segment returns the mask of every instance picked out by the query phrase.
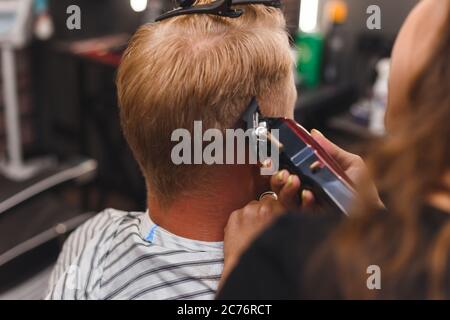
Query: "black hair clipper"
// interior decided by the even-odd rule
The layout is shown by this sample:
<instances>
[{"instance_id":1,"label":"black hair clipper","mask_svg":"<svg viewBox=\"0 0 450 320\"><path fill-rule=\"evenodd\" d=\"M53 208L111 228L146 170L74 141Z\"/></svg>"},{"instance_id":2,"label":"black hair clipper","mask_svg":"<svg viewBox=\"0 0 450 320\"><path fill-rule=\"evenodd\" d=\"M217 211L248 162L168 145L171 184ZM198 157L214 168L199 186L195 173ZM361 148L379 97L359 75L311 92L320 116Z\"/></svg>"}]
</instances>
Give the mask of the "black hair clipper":
<instances>
[{"instance_id":1,"label":"black hair clipper","mask_svg":"<svg viewBox=\"0 0 450 320\"><path fill-rule=\"evenodd\" d=\"M247 110L243 116L247 129L251 129L254 136L259 140L266 140L272 144L276 144L279 152L279 161L280 169L286 169L292 174L298 175L302 183L302 188L311 191L320 205L336 210L348 216L352 207L356 194L353 183L339 165L315 140L306 129L293 120L284 118L268 118L261 115L256 98L253 98ZM278 129L278 139L269 133L275 129Z\"/></svg>"}]
</instances>

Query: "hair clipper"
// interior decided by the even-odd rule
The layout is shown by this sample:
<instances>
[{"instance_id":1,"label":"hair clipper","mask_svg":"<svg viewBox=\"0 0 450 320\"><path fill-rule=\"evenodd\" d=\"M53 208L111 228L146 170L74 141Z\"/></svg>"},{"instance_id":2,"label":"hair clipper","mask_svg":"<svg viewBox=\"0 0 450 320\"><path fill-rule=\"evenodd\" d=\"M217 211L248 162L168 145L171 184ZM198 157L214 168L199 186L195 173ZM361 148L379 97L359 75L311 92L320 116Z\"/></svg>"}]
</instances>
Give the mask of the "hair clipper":
<instances>
[{"instance_id":1,"label":"hair clipper","mask_svg":"<svg viewBox=\"0 0 450 320\"><path fill-rule=\"evenodd\" d=\"M279 151L279 159L280 169L286 169L292 174L298 175L302 183L302 189L310 190L314 195L319 204L326 207L328 206L348 216L356 195L353 183L339 165L314 139L306 129L293 120L285 118L271 118L262 116L260 112L256 98L253 98L247 110L243 115L243 119L246 123L247 129L252 129L254 134L258 140L264 139L271 143L275 143ZM278 140L269 133L275 129L278 129Z\"/></svg>"}]
</instances>

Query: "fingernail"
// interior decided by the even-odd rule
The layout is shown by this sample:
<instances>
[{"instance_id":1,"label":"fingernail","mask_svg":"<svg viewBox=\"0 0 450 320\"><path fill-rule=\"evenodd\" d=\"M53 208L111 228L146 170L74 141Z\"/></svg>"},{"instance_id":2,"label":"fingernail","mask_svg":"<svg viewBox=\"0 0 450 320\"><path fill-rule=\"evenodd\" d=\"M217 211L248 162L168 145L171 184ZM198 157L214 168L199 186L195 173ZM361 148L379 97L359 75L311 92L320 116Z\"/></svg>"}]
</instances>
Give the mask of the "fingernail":
<instances>
[{"instance_id":1,"label":"fingernail","mask_svg":"<svg viewBox=\"0 0 450 320\"><path fill-rule=\"evenodd\" d=\"M304 203L306 198L306 190L304 190L306 189L302 190L301 195L302 203Z\"/></svg>"},{"instance_id":2,"label":"fingernail","mask_svg":"<svg viewBox=\"0 0 450 320\"><path fill-rule=\"evenodd\" d=\"M286 186L290 186L293 182L293 177L294 176L290 175L287 181L287 182Z\"/></svg>"},{"instance_id":3,"label":"fingernail","mask_svg":"<svg viewBox=\"0 0 450 320\"><path fill-rule=\"evenodd\" d=\"M284 182L285 173L284 171L280 171L277 176L277 178L280 182Z\"/></svg>"},{"instance_id":4,"label":"fingernail","mask_svg":"<svg viewBox=\"0 0 450 320\"><path fill-rule=\"evenodd\" d=\"M320 131L316 129L312 129L311 133L314 134L324 137L324 136Z\"/></svg>"}]
</instances>

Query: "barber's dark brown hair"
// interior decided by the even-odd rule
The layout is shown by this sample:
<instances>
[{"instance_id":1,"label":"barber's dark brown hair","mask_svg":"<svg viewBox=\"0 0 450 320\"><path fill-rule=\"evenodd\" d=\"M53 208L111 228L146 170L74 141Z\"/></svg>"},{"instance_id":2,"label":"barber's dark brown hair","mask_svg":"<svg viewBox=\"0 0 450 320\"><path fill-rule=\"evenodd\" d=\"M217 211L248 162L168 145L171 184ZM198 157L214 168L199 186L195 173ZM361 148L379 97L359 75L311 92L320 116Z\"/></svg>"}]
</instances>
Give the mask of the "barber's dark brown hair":
<instances>
[{"instance_id":1,"label":"barber's dark brown hair","mask_svg":"<svg viewBox=\"0 0 450 320\"><path fill-rule=\"evenodd\" d=\"M408 297L415 288L410 284L419 282L423 283L423 296L430 299L450 298L445 290L450 284L450 223L442 227L438 233L432 236L432 241L421 241L425 235L420 230L423 208L431 194L449 189L443 183L443 177L450 169L450 1L448 1L448 16L440 31L439 41L429 60L415 79L409 93L409 109L398 122L394 131L373 148L374 152L368 160L368 165L381 195L385 195L389 211L384 215L370 205L363 193L361 202L354 211L354 216L344 222L330 238L312 261L304 280L323 298L333 295L348 299L385 298L397 298ZM382 285L381 290L368 290L366 283L368 276L366 268L371 265L380 265ZM324 278L323 273L329 273L331 267L334 275Z\"/></svg>"}]
</instances>

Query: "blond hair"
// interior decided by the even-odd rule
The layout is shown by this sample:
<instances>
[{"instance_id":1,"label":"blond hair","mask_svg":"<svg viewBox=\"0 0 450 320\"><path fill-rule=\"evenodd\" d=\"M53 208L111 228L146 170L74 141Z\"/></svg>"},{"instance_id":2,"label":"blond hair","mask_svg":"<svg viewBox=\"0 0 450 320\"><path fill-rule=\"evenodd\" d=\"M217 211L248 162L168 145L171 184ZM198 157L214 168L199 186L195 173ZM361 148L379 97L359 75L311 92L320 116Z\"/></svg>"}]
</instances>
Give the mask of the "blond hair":
<instances>
[{"instance_id":1,"label":"blond hair","mask_svg":"<svg viewBox=\"0 0 450 320\"><path fill-rule=\"evenodd\" d=\"M170 157L174 143L170 141L173 130L180 128L192 130L194 121L199 120L203 121L203 129L216 128L223 130L234 126L253 96L260 98L265 114L281 116L292 116L292 96L286 93L292 81L292 60L284 18L280 10L260 5L253 5L242 8L246 11L240 18L232 19L209 15L198 15L182 16L142 26L133 37L124 55L118 72L117 83L121 121L124 134L146 178L148 187L162 201L169 201L181 191L194 188L192 174L201 175L202 166L174 165ZM204 0L196 4L212 2Z\"/></svg>"}]
</instances>

